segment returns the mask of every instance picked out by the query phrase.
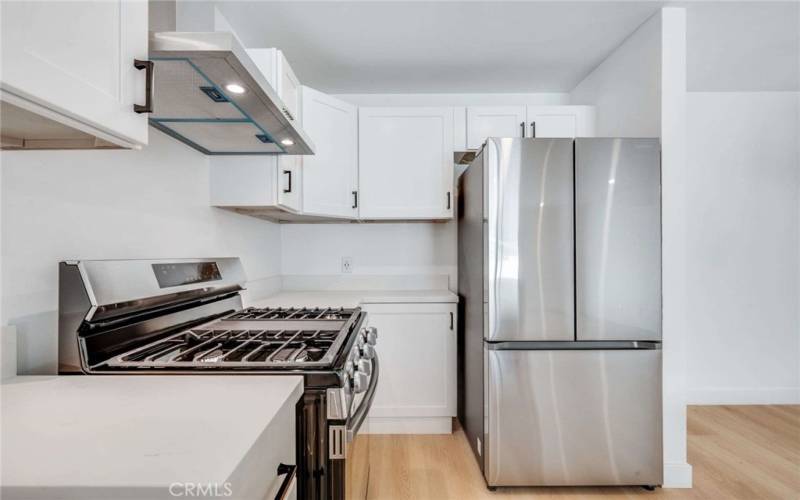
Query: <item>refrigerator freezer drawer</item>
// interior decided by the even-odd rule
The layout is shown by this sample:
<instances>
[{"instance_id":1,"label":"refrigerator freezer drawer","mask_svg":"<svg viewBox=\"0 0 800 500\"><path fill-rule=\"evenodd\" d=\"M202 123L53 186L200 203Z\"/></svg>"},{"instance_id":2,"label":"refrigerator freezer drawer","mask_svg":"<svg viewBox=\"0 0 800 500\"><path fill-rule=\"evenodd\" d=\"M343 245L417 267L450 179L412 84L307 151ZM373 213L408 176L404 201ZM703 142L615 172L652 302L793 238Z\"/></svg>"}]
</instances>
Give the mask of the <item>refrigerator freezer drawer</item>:
<instances>
[{"instance_id":1,"label":"refrigerator freezer drawer","mask_svg":"<svg viewBox=\"0 0 800 500\"><path fill-rule=\"evenodd\" d=\"M656 485L662 483L661 392L661 349L632 349L624 350L488 350L488 421L484 444L486 451L484 472L489 486L584 485Z\"/></svg>"}]
</instances>

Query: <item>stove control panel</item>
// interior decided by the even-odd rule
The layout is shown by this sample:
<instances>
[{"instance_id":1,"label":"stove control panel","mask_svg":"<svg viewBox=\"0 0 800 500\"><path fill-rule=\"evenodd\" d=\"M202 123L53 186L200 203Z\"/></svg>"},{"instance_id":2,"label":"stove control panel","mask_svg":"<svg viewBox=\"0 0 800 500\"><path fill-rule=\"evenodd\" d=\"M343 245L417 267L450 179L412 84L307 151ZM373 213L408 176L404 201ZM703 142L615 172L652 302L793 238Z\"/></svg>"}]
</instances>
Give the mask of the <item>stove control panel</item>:
<instances>
[{"instance_id":1,"label":"stove control panel","mask_svg":"<svg viewBox=\"0 0 800 500\"><path fill-rule=\"evenodd\" d=\"M376 356L375 346L377 342L377 329L374 327L363 328L357 333L357 337L348 357L344 368L345 372L344 389L347 394L357 394L366 391L369 382L369 378L372 374L372 364L371 360Z\"/></svg>"}]
</instances>

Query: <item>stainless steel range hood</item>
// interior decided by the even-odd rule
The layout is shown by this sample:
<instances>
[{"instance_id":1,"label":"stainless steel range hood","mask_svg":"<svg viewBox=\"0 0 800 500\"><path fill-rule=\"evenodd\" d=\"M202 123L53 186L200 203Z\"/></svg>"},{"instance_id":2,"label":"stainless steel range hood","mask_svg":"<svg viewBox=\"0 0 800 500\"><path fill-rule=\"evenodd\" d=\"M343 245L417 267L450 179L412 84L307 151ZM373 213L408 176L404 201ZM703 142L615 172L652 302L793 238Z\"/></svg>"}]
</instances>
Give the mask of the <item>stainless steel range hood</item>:
<instances>
[{"instance_id":1,"label":"stainless steel range hood","mask_svg":"<svg viewBox=\"0 0 800 500\"><path fill-rule=\"evenodd\" d=\"M233 33L218 32L151 32L149 43L150 59L155 63L153 111L149 121L152 126L208 155L314 154L313 144L292 117L277 94L249 56Z\"/></svg>"}]
</instances>

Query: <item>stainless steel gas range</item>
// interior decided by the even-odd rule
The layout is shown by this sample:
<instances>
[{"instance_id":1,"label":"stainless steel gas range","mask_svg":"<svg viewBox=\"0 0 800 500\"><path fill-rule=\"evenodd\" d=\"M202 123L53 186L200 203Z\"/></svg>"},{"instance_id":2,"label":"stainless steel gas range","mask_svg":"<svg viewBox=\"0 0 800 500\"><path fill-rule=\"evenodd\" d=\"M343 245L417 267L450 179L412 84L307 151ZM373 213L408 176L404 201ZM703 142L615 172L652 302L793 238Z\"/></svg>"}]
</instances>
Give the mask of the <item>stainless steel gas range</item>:
<instances>
[{"instance_id":1,"label":"stainless steel gas range","mask_svg":"<svg viewBox=\"0 0 800 500\"><path fill-rule=\"evenodd\" d=\"M366 327L366 313L357 308L241 308L245 276L238 258L211 258L205 259L141 260L93 260L61 262L59 268L59 371L63 374L291 374L304 376L305 392L297 406L297 459L298 497L304 499L365 499L370 465L366 418L377 388L379 368L376 346L377 330Z\"/></svg>"}]
</instances>

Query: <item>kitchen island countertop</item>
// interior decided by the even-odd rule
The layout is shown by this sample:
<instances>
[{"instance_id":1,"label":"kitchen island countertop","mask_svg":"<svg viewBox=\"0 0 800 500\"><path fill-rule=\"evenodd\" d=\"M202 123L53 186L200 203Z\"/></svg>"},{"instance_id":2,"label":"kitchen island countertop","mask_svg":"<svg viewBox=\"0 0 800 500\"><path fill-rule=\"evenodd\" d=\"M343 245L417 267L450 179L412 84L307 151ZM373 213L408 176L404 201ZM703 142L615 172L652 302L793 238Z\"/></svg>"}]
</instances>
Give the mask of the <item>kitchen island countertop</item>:
<instances>
[{"instance_id":1,"label":"kitchen island countertop","mask_svg":"<svg viewBox=\"0 0 800 500\"><path fill-rule=\"evenodd\" d=\"M220 495L225 496L224 483L231 482L234 498L252 498L252 492L263 490L265 475L252 473L262 456L270 453L266 429L282 409L297 402L304 390L301 376L132 375L76 376L20 376L3 381L2 388L2 495L4 499L22 498L97 499L103 498L150 499L174 498L176 493L186 493L183 484L216 485Z\"/></svg>"}]
</instances>

